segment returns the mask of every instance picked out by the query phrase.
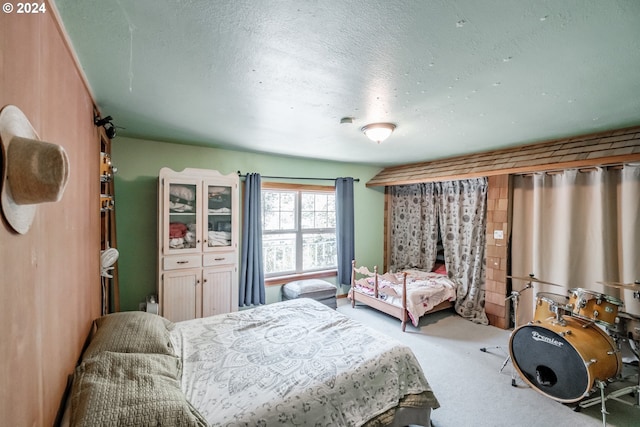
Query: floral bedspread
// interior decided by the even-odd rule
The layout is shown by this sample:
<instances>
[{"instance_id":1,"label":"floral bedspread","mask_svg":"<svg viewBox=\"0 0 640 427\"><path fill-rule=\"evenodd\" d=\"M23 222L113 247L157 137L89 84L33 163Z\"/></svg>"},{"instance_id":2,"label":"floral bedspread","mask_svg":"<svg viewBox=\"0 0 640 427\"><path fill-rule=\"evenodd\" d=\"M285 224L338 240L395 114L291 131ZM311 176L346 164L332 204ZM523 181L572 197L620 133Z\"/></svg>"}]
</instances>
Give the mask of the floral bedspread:
<instances>
[{"instance_id":1,"label":"floral bedspread","mask_svg":"<svg viewBox=\"0 0 640 427\"><path fill-rule=\"evenodd\" d=\"M407 283L407 297L406 302L408 314L414 326L418 326L420 317L444 301L456 301L456 285L447 275L411 269L407 269ZM402 272L397 273L386 273L378 276L379 298L399 307L402 307ZM359 291L372 296L374 295L374 277L366 277L356 281L356 287ZM351 299L351 290L348 295Z\"/></svg>"},{"instance_id":2,"label":"floral bedspread","mask_svg":"<svg viewBox=\"0 0 640 427\"><path fill-rule=\"evenodd\" d=\"M357 426L397 405L402 396L426 392L430 395L429 406L436 409L439 405L416 358L409 348L395 340L360 324L318 302L308 299L297 299L227 314L175 323L171 338L178 355L182 357L182 388L188 400L214 426L233 426L332 425Z\"/></svg>"}]
</instances>

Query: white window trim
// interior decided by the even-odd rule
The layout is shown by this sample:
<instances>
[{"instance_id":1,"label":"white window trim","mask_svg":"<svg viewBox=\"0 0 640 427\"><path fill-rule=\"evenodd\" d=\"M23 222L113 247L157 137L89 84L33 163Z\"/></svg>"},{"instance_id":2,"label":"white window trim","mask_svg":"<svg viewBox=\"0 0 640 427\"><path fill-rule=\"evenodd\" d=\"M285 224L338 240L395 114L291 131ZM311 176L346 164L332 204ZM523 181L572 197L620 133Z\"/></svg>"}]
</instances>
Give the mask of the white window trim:
<instances>
[{"instance_id":1,"label":"white window trim","mask_svg":"<svg viewBox=\"0 0 640 427\"><path fill-rule=\"evenodd\" d=\"M268 234L275 234L292 233L296 235L296 271L287 271L265 274L265 280L269 280L274 281L281 277L290 277L312 275L327 273L334 276L337 269L337 265L330 268L324 268L313 270L302 270L302 240L303 234L324 233L332 230L336 232L336 228L309 229L305 229L304 233L300 231L301 201L301 192L311 192L330 193L335 194L335 186L329 186L301 184L263 182L261 186L261 190L269 190L292 191L297 192L297 196L295 217L296 229L271 231L262 231L263 235Z\"/></svg>"}]
</instances>

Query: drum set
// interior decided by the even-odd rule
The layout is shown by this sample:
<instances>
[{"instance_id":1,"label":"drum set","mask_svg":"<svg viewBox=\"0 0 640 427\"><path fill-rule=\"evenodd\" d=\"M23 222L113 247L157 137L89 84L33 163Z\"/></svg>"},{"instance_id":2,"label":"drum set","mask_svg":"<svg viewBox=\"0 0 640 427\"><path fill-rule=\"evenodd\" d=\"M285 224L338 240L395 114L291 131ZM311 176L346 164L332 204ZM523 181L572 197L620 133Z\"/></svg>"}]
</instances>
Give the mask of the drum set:
<instances>
[{"instance_id":1,"label":"drum set","mask_svg":"<svg viewBox=\"0 0 640 427\"><path fill-rule=\"evenodd\" d=\"M563 403L578 403L577 409L601 403L603 422L606 427L606 400L613 399L635 406L640 406L640 375L637 385L621 388L605 396L604 389L607 383L622 380L623 363L621 353L622 346L626 343L636 359L640 359L640 317L622 311L623 301L610 295L581 288L570 288L567 295L545 292L537 292L533 321L521 326L516 325L509 339L509 356L503 367L510 360L523 381L542 394ZM628 284L612 282L598 282L606 287L622 289L638 289L634 294L634 298L640 299L640 283ZM531 275L527 277L506 276L511 279L527 281L528 285L523 290L531 288L533 282L560 286L553 283L541 281ZM517 303L520 293L514 291L509 299L514 299L514 309L517 320ZM634 404L618 398L632 393L636 396ZM601 390L599 397L583 400L597 389Z\"/></svg>"}]
</instances>

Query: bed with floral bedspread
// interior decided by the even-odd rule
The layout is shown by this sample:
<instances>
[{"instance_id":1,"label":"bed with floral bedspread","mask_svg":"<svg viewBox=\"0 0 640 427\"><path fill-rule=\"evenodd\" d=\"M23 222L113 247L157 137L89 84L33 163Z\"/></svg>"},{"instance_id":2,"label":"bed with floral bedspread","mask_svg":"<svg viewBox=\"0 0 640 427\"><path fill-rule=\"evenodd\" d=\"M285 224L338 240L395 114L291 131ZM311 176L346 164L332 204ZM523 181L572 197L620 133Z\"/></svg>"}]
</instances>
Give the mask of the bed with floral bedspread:
<instances>
[{"instance_id":1,"label":"bed with floral bedspread","mask_svg":"<svg viewBox=\"0 0 640 427\"><path fill-rule=\"evenodd\" d=\"M133 427L184 426L349 426L382 427L416 424L430 426L430 412L439 405L414 355L408 347L355 321L317 301L303 298L276 303L232 313L174 323L158 315L144 312L125 312L108 314L95 320L89 342L74 373L60 425L74 427L113 426Z\"/></svg>"},{"instance_id":2,"label":"bed with floral bedspread","mask_svg":"<svg viewBox=\"0 0 640 427\"><path fill-rule=\"evenodd\" d=\"M414 326L418 326L419 320L424 314L451 307L456 298L456 284L446 274L413 269L407 269L399 272L379 274L376 267L372 273L367 267L357 267L353 261L352 285L348 295L354 307L357 302L363 303L398 318L402 321L402 328L404 332L406 323L409 319Z\"/></svg>"},{"instance_id":3,"label":"bed with floral bedspread","mask_svg":"<svg viewBox=\"0 0 640 427\"><path fill-rule=\"evenodd\" d=\"M410 424L429 425L430 410L439 406L418 362L409 348L390 338L366 327L312 299L296 299L267 305L234 313L176 323L171 332L171 339L176 352L182 361L181 385L187 399L212 426L269 426L292 425L333 426L390 425L398 411L415 414Z\"/></svg>"}]
</instances>

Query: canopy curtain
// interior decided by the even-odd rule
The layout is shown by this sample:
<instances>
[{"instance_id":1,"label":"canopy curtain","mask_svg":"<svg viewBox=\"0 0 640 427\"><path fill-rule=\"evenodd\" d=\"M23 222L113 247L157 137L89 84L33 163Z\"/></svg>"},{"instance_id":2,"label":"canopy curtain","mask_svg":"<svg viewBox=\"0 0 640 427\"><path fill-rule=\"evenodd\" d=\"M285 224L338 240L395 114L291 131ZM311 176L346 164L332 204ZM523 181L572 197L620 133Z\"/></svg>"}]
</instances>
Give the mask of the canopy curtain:
<instances>
[{"instance_id":1,"label":"canopy curtain","mask_svg":"<svg viewBox=\"0 0 640 427\"><path fill-rule=\"evenodd\" d=\"M337 283L341 285L349 286L351 282L352 266L351 262L355 257L354 218L354 189L353 185L354 179L350 177L336 178L335 185L336 217L336 232L338 265L337 278Z\"/></svg>"},{"instance_id":2,"label":"canopy curtain","mask_svg":"<svg viewBox=\"0 0 640 427\"><path fill-rule=\"evenodd\" d=\"M533 282L533 288L522 293L517 315L518 325L532 320L537 292L544 292L567 295L570 288L581 288L608 295L621 300L624 304L621 310L640 317L640 300L634 298L632 289L619 289L601 285L596 282L613 282L632 283L640 278L640 167L636 165L626 165L621 169L599 168L587 171L569 170L555 174L542 173L531 176L515 176L513 182L513 211L511 257L513 277L527 277L531 272L537 278L555 285L547 285ZM523 280L512 280L513 290L521 290L528 283Z\"/></svg>"},{"instance_id":3,"label":"canopy curtain","mask_svg":"<svg viewBox=\"0 0 640 427\"><path fill-rule=\"evenodd\" d=\"M486 178L478 178L436 183L440 222L440 229L444 250L446 266L448 274L457 284L457 297L455 305L456 312L463 317L476 323L487 325L488 321L484 308L485 296L486 256L485 252L486 244L486 209L488 184Z\"/></svg>"},{"instance_id":4,"label":"canopy curtain","mask_svg":"<svg viewBox=\"0 0 640 427\"><path fill-rule=\"evenodd\" d=\"M239 306L245 306L265 304L265 291L262 249L261 199L261 175L256 173L248 173L245 179L242 236L241 265L241 270L239 292Z\"/></svg>"},{"instance_id":5,"label":"canopy curtain","mask_svg":"<svg viewBox=\"0 0 640 427\"><path fill-rule=\"evenodd\" d=\"M449 275L458 284L457 299L455 305L456 311L462 316L476 323L489 324L484 310L486 206L487 186L486 178L458 181L435 183L423 183L390 187L390 270L394 271L409 268L431 270L435 264L437 253L438 225L439 226L444 248L446 269Z\"/></svg>"},{"instance_id":6,"label":"canopy curtain","mask_svg":"<svg viewBox=\"0 0 640 427\"><path fill-rule=\"evenodd\" d=\"M390 221L390 254L389 271L397 271L402 269L413 268L431 270L435 263L437 252L438 222L434 183L421 183L417 184L394 186L389 187L390 199L389 209Z\"/></svg>"}]
</instances>

